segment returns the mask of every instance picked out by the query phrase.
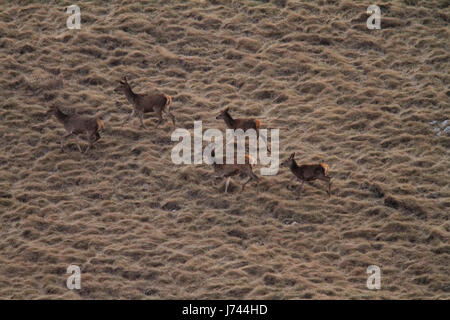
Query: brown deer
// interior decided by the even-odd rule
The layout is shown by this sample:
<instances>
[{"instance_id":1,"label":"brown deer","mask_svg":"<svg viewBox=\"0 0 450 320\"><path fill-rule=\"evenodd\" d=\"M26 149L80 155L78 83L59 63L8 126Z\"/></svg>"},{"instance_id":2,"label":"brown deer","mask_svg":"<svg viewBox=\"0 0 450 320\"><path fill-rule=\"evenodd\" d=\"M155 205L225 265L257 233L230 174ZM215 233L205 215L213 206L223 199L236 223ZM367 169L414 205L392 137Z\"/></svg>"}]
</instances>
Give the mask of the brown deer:
<instances>
[{"instance_id":1,"label":"brown deer","mask_svg":"<svg viewBox=\"0 0 450 320\"><path fill-rule=\"evenodd\" d=\"M213 163L212 164L215 173L215 177L219 178L222 177L227 177L225 188L225 193L226 193L232 176L243 174L250 178L242 185L242 191L243 191L247 183L254 179L258 184L259 179L254 173L252 168L251 159L249 155L245 155L245 160L246 160L245 164L229 164L225 163L219 164L214 161L215 154L214 149L211 153Z\"/></svg>"},{"instance_id":2,"label":"brown deer","mask_svg":"<svg viewBox=\"0 0 450 320\"><path fill-rule=\"evenodd\" d=\"M330 197L331 193L331 178L328 174L329 167L323 162L319 164L307 164L298 166L294 158L296 153L292 153L289 158L281 163L281 167L289 167L292 172L295 176L295 178L302 182L300 188L301 189L305 181L309 182L318 179L323 181L328 182L328 190L327 192Z\"/></svg>"},{"instance_id":3,"label":"brown deer","mask_svg":"<svg viewBox=\"0 0 450 320\"><path fill-rule=\"evenodd\" d=\"M72 135L74 135L77 137L81 134L86 134L89 144L87 148L84 152L86 153L93 145L97 141L101 138L99 132L104 130L104 125L100 118L96 117L92 117L83 115L73 114L66 114L61 111L57 106L53 106L48 109L47 115L53 114L57 119L61 123L62 123L66 131L66 135L63 136L60 143L61 148L62 152L64 150L63 141ZM83 152L77 140L76 144L80 152L83 153Z\"/></svg>"},{"instance_id":4,"label":"brown deer","mask_svg":"<svg viewBox=\"0 0 450 320\"><path fill-rule=\"evenodd\" d=\"M172 99L169 95L155 91L151 93L145 94L140 94L134 93L129 84L125 75L122 80L119 81L119 86L113 90L116 92L123 92L128 100L133 106L133 110L130 114L125 120L122 124L122 126L129 121L132 117L136 115L139 119L142 127L146 128L143 122L143 117L144 113L155 112L159 119L156 124L156 128L160 125L163 120L162 116L162 112L166 113L167 116L171 118L173 124L175 127L175 119L170 111L170 107Z\"/></svg>"},{"instance_id":5,"label":"brown deer","mask_svg":"<svg viewBox=\"0 0 450 320\"><path fill-rule=\"evenodd\" d=\"M241 129L245 131L249 129L253 129L256 131L257 137L258 139L259 135L259 130L261 125L261 121L257 119L233 119L229 112L230 108L228 106L227 108L220 112L218 116L217 115L216 120L223 119L228 128L231 129L235 130L237 129ZM261 137L264 141L264 142L267 146L269 152L270 152L270 148L264 135L261 135Z\"/></svg>"}]
</instances>

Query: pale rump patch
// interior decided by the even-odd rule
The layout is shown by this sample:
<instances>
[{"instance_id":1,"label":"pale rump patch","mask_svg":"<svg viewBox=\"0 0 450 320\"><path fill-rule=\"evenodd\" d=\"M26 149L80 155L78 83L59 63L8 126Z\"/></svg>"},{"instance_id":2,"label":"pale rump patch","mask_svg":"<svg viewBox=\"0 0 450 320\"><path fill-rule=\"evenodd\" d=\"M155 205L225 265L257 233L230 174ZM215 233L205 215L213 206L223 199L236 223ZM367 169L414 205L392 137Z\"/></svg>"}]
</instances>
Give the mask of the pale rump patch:
<instances>
[{"instance_id":1,"label":"pale rump patch","mask_svg":"<svg viewBox=\"0 0 450 320\"><path fill-rule=\"evenodd\" d=\"M104 131L104 124L100 119L96 119L99 129L97 130L101 131Z\"/></svg>"},{"instance_id":2,"label":"pale rump patch","mask_svg":"<svg viewBox=\"0 0 450 320\"><path fill-rule=\"evenodd\" d=\"M165 106L169 111L170 106L172 102L172 97L166 94L164 94L165 97L167 101L166 102Z\"/></svg>"},{"instance_id":3,"label":"pale rump patch","mask_svg":"<svg viewBox=\"0 0 450 320\"><path fill-rule=\"evenodd\" d=\"M251 156L247 154L245 155L246 163L252 164L251 165L251 166L255 166L257 162L256 159Z\"/></svg>"},{"instance_id":4,"label":"pale rump patch","mask_svg":"<svg viewBox=\"0 0 450 320\"><path fill-rule=\"evenodd\" d=\"M325 176L328 176L329 168L327 164L323 163L319 164L324 168L325 174Z\"/></svg>"}]
</instances>

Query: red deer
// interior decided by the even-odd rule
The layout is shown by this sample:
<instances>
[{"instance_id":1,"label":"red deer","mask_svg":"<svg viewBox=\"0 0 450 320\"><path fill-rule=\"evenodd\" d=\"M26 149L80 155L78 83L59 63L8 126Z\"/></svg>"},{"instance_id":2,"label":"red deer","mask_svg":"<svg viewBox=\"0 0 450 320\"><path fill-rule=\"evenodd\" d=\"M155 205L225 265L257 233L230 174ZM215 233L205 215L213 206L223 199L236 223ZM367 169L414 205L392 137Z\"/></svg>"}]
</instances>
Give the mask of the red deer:
<instances>
[{"instance_id":1,"label":"red deer","mask_svg":"<svg viewBox=\"0 0 450 320\"><path fill-rule=\"evenodd\" d=\"M231 115L230 116L229 111L229 107L219 113L219 114L216 118L217 120L222 119L223 119L228 128L231 129L235 130L237 129L241 129L245 131L249 129L254 129L256 132L258 138L259 136L259 130L261 125L261 121L257 119L233 119ZM269 152L270 152L270 148L265 137L262 134L261 137L264 141L267 146Z\"/></svg>"},{"instance_id":2,"label":"red deer","mask_svg":"<svg viewBox=\"0 0 450 320\"><path fill-rule=\"evenodd\" d=\"M228 164L224 163L220 164L214 162L212 165L214 169L215 175L217 177L225 177L228 179L226 180L225 193L226 193L232 176L243 174L250 178L242 185L242 191L243 191L247 183L254 179L258 184L259 179L254 173L252 168L251 159L249 155L245 155L246 163L244 164ZM210 156L214 157L215 155L214 151L212 151Z\"/></svg>"},{"instance_id":3,"label":"red deer","mask_svg":"<svg viewBox=\"0 0 450 320\"><path fill-rule=\"evenodd\" d=\"M86 153L93 145L97 141L101 138L99 132L104 130L104 125L100 118L96 117L91 117L83 115L73 114L66 114L61 111L57 106L53 106L48 110L47 115L53 114L57 119L60 123L62 123L66 131L66 135L62 137L60 145L61 145L61 150L63 150L63 140L73 135L77 136L81 134L86 134L89 144L87 148L84 152ZM77 140L76 144L80 152L83 153L83 152Z\"/></svg>"},{"instance_id":4,"label":"red deer","mask_svg":"<svg viewBox=\"0 0 450 320\"><path fill-rule=\"evenodd\" d=\"M119 81L120 85L113 90L116 92L123 92L128 100L133 106L133 110L130 114L125 120L122 124L122 126L129 121L132 117L136 115L139 119L142 127L146 128L143 122L143 117L144 113L155 112L159 119L156 124L156 128L160 125L163 120L162 115L163 111L167 116L171 118L173 124L175 127L175 119L170 111L170 107L172 99L169 95L156 91L146 94L140 94L134 93L131 87L128 83L127 79L124 75L123 80Z\"/></svg>"},{"instance_id":5,"label":"red deer","mask_svg":"<svg viewBox=\"0 0 450 320\"><path fill-rule=\"evenodd\" d=\"M281 167L289 167L292 172L298 180L302 181L300 188L301 189L305 181L309 182L318 179L323 181L328 182L328 190L327 192L330 197L331 193L331 178L328 174L329 167L323 162L319 164L307 164L298 166L294 159L295 153L292 153L289 158L281 163Z\"/></svg>"}]
</instances>

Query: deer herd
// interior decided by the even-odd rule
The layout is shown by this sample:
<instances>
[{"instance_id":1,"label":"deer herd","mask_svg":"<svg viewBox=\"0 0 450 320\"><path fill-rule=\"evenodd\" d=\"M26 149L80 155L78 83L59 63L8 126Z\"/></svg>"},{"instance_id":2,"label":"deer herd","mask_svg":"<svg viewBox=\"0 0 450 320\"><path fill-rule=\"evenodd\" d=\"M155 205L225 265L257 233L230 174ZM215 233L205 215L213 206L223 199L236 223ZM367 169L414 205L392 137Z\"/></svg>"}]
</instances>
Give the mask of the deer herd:
<instances>
[{"instance_id":1,"label":"deer herd","mask_svg":"<svg viewBox=\"0 0 450 320\"><path fill-rule=\"evenodd\" d=\"M156 128L162 123L163 119L162 115L163 113L170 118L175 128L175 118L170 111L172 99L169 95L156 91L145 94L134 93L125 76L119 82L119 86L113 90L117 93L123 93L132 106L133 110L127 117L122 124L122 126L128 122L132 117L137 116L142 127L147 128L144 124L143 117L145 113L154 112L158 118L156 124ZM65 114L58 106L53 106L48 109L47 115L54 115L59 122L63 125L66 133L62 138L60 144L61 150L64 151L64 140L73 135L78 139L79 136L85 134L89 144L84 153L91 149L95 143L100 139L100 132L104 131L104 122L98 117L91 117L83 115L73 114ZM303 187L303 183L318 180L325 181L328 185L327 194L331 196L331 178L328 174L328 166L322 162L318 164L304 164L299 166L294 159L296 153L292 153L289 158L281 163L281 167L289 167L294 176L293 178L301 182L300 189ZM244 175L249 178L242 186L242 192L247 183L253 180L258 183L259 179L253 171L252 167L255 162L249 155L245 155L246 160L245 164L211 163L216 177L227 178L225 188L225 194L228 190L229 183L232 176ZM226 125L230 129L241 129L243 130L254 129L259 137L260 135L270 153L270 148L265 137L259 134L259 130L261 126L261 121L257 119L234 119L229 112L229 107L217 114L216 120L223 119ZM82 154L83 152L77 140L76 145ZM210 155L214 157L214 150Z\"/></svg>"}]
</instances>

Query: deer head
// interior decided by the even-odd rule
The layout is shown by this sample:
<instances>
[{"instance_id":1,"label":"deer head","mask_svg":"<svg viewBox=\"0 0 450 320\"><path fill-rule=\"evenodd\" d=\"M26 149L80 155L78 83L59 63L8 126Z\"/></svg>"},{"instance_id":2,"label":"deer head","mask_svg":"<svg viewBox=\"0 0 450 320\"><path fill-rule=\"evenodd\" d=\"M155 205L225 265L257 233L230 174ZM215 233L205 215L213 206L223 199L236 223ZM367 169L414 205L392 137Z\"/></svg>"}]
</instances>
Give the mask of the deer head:
<instances>
[{"instance_id":1,"label":"deer head","mask_svg":"<svg viewBox=\"0 0 450 320\"><path fill-rule=\"evenodd\" d=\"M294 162L295 153L296 152L292 153L288 159L284 160L281 164L282 167L290 167Z\"/></svg>"},{"instance_id":2,"label":"deer head","mask_svg":"<svg viewBox=\"0 0 450 320\"><path fill-rule=\"evenodd\" d=\"M228 107L222 111L218 114L216 118L217 120L221 119L225 119L225 117L228 113L230 108Z\"/></svg>"},{"instance_id":3,"label":"deer head","mask_svg":"<svg viewBox=\"0 0 450 320\"><path fill-rule=\"evenodd\" d=\"M114 89L115 92L126 92L124 91L128 90L129 86L126 76L123 76L122 80L119 80L119 86Z\"/></svg>"}]
</instances>

